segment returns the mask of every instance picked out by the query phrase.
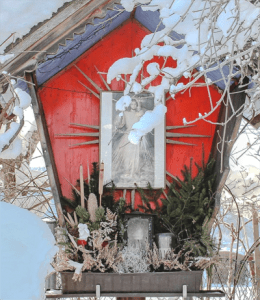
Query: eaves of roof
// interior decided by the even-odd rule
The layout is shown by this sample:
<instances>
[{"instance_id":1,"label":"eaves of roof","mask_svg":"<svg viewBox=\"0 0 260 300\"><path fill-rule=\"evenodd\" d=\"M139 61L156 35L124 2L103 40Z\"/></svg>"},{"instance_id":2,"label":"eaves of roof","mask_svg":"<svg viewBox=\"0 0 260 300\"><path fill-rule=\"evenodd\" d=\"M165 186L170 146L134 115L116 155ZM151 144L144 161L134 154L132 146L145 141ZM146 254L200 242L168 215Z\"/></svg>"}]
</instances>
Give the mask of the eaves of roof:
<instances>
[{"instance_id":1,"label":"eaves of roof","mask_svg":"<svg viewBox=\"0 0 260 300\"><path fill-rule=\"evenodd\" d=\"M68 65L115 28L121 24L130 17L130 13L120 9L119 0L115 1L109 0L76 0L63 10L26 37L24 41L15 46L12 51L15 55L14 59L7 63L2 69L15 76L23 77L25 71L31 71L36 70L37 82L41 85ZM160 23L159 13L149 11L145 12L138 6L134 14L135 19L152 32L162 29L162 24L157 28ZM208 73L207 76L219 88L224 90L226 86L219 69ZM172 31L171 38L178 41L184 37ZM227 78L229 74L229 70L228 66L224 66L222 72Z\"/></svg>"},{"instance_id":2,"label":"eaves of roof","mask_svg":"<svg viewBox=\"0 0 260 300\"><path fill-rule=\"evenodd\" d=\"M119 0L76 0L52 17L49 21L45 22L16 45L7 53L14 53L14 57L5 64L0 67L0 72L5 71L15 76L22 77L26 71L30 72L36 69L37 66L40 61L44 61L47 55L49 54L55 55L59 49L60 46L65 46L68 40L74 40L75 36L83 34L85 31L86 25L93 23L95 18L99 18L101 19L105 17L108 9L112 9Z\"/></svg>"}]
</instances>

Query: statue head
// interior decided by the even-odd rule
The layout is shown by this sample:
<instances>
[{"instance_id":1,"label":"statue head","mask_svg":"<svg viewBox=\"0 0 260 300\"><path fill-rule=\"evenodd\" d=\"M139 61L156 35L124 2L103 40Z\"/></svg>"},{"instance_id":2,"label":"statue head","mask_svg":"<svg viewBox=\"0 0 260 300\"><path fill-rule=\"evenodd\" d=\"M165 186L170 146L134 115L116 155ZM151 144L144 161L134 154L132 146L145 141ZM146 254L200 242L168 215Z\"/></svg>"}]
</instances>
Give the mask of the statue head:
<instances>
[{"instance_id":1,"label":"statue head","mask_svg":"<svg viewBox=\"0 0 260 300\"><path fill-rule=\"evenodd\" d=\"M131 104L130 102L130 106L131 110L136 110L138 106L137 100L136 99L132 99Z\"/></svg>"}]
</instances>

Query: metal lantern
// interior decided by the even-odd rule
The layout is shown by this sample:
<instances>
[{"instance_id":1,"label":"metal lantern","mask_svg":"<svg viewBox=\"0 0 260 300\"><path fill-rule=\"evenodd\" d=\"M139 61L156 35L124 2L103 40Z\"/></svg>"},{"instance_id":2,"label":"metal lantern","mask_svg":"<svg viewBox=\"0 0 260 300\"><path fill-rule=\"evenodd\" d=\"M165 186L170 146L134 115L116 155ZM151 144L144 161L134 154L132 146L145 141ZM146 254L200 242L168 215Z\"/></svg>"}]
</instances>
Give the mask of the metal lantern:
<instances>
[{"instance_id":1,"label":"metal lantern","mask_svg":"<svg viewBox=\"0 0 260 300\"><path fill-rule=\"evenodd\" d=\"M147 214L139 212L132 212L134 213L125 214L125 217L127 229L126 232L126 236L128 247L133 248L140 248L140 249L145 251L146 247L147 242L151 248L152 245L153 237L153 232L154 228L153 223L153 217L155 217L151 214Z\"/></svg>"}]
</instances>

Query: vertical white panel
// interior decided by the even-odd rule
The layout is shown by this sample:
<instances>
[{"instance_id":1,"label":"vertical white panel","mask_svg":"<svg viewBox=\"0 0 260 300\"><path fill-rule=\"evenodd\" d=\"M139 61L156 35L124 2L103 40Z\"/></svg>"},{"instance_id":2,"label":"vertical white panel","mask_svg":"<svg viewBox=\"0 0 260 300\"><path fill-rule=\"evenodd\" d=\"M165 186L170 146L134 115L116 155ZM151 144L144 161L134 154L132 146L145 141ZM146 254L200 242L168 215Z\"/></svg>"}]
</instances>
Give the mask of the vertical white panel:
<instances>
[{"instance_id":1,"label":"vertical white panel","mask_svg":"<svg viewBox=\"0 0 260 300\"><path fill-rule=\"evenodd\" d=\"M101 97L101 116L100 114L101 121L100 132L101 130L100 139L100 161L104 161L104 183L110 182L112 177L112 141L111 143L112 135L112 93L110 92L102 92Z\"/></svg>"},{"instance_id":2,"label":"vertical white panel","mask_svg":"<svg viewBox=\"0 0 260 300\"><path fill-rule=\"evenodd\" d=\"M154 137L154 149L155 153L154 158L154 188L164 188L165 184L165 158L166 160L165 154L166 156L165 149L165 116L162 122L162 123L155 128Z\"/></svg>"}]
</instances>

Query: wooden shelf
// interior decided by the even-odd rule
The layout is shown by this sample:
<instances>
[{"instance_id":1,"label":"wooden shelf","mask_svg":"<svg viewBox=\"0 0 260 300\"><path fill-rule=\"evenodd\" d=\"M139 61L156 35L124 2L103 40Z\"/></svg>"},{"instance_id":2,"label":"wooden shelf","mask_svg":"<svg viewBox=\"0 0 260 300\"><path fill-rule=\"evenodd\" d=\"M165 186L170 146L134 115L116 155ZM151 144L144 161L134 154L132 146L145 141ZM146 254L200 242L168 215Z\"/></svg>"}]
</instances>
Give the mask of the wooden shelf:
<instances>
[{"instance_id":1,"label":"wooden shelf","mask_svg":"<svg viewBox=\"0 0 260 300\"><path fill-rule=\"evenodd\" d=\"M101 293L101 297L177 297L181 297L183 293ZM66 294L62 294L62 290L51 290L46 292L46 298L62 298L83 297L94 297L97 296L93 293L82 293ZM197 293L187 293L187 296L190 297L194 296L199 297L224 297L225 295L222 291L218 290L202 290Z\"/></svg>"}]
</instances>

